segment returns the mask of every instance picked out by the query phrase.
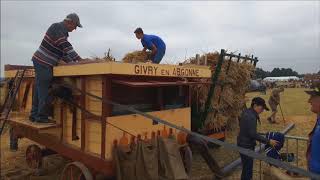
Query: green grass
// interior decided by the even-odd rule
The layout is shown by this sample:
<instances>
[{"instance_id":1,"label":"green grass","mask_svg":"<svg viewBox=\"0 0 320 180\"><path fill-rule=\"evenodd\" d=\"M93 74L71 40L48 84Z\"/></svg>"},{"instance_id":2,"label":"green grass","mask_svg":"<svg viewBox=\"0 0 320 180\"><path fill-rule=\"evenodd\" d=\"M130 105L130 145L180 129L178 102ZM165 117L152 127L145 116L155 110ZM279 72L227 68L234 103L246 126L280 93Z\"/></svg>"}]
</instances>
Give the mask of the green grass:
<instances>
[{"instance_id":1,"label":"green grass","mask_svg":"<svg viewBox=\"0 0 320 180\"><path fill-rule=\"evenodd\" d=\"M308 89L298 88L287 88L281 93L280 94L281 101L280 102L284 116L309 116L314 114L310 111L310 105L308 102L309 95L304 92L304 91ZM247 105L249 108L251 101L252 98L258 96L264 98L267 103L270 96L271 90L268 90L266 95L264 95L258 92L249 93L248 92L246 96L248 97L249 101L248 100ZM266 116L270 115L271 112L267 112L262 114L262 117L266 117ZM280 109L278 105L278 115L280 115Z\"/></svg>"}]
</instances>

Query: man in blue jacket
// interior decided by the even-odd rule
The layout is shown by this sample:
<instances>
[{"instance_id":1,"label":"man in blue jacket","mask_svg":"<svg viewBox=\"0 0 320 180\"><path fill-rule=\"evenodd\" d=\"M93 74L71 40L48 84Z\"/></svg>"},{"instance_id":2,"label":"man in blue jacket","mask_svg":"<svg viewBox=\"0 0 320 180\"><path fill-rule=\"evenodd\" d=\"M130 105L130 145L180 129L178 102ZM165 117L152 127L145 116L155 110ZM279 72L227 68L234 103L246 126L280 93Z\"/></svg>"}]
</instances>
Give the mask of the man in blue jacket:
<instances>
[{"instance_id":1,"label":"man in blue jacket","mask_svg":"<svg viewBox=\"0 0 320 180\"><path fill-rule=\"evenodd\" d=\"M166 49L166 45L162 39L160 37L153 35L144 34L142 28L137 28L134 32L136 36L137 39L140 39L143 47L144 47L143 50L145 53L147 49L151 51L151 55L150 59L151 59L153 63L159 64L165 54Z\"/></svg>"},{"instance_id":2,"label":"man in blue jacket","mask_svg":"<svg viewBox=\"0 0 320 180\"><path fill-rule=\"evenodd\" d=\"M316 123L313 129L309 134L309 140L307 152L308 169L312 172L320 175L320 125L320 83L318 83L315 89L311 91L305 91L306 93L310 95L310 97L308 101L311 105L311 111L316 114L317 114L317 118Z\"/></svg>"},{"instance_id":3,"label":"man in blue jacket","mask_svg":"<svg viewBox=\"0 0 320 180\"><path fill-rule=\"evenodd\" d=\"M271 139L268 139L263 136L259 135L257 132L257 121L261 122L260 121L259 114L260 114L265 110L269 111L269 108L267 107L264 99L260 97L256 97L254 98L253 98L251 103L251 107L243 111L241 115L239 125L240 123L240 129L239 134L237 138L237 143L240 147L252 150L254 150L254 149L256 145L256 141L258 141L262 143L270 145L271 147L275 147L279 142L275 140ZM242 169L241 180L250 180L252 179L253 171L253 158L245 155L244 154L240 154L242 165Z\"/></svg>"}]
</instances>

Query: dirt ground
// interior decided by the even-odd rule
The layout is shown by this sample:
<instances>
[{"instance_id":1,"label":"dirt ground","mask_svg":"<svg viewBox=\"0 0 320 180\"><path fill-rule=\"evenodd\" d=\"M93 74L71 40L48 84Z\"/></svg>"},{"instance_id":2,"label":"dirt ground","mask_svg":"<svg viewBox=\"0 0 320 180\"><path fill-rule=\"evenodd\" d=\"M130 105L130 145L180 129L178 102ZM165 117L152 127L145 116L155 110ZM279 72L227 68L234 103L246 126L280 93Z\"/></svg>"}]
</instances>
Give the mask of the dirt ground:
<instances>
[{"instance_id":1,"label":"dirt ground","mask_svg":"<svg viewBox=\"0 0 320 180\"><path fill-rule=\"evenodd\" d=\"M310 105L307 102L308 96L304 94L304 89L286 89L284 93L281 95L282 101L281 103L286 122L284 125L280 112L277 117L278 124L269 124L266 118L271 113L267 112L261 115L261 124L258 128L260 132L277 131L281 131L285 126L291 122L295 123L295 128L290 131L289 135L307 137L307 135L311 130L315 122L316 116L309 112ZM38 177L29 175L34 172L28 168L25 159L25 153L27 146L35 143L27 139L21 139L19 142L19 150L16 152L10 152L9 147L9 142L8 131L1 138L1 173L1 179L16 179L14 180L27 179L37 180L44 179L58 179L59 170L56 172L50 174L53 176ZM212 179L207 177L212 174L200 155L194 153L192 170L191 174L193 178L198 179ZM239 157L238 153L227 150L222 147L219 148L211 149L211 153L219 163L220 167L222 167ZM298 161L299 167L306 168L305 152L306 150L306 142L299 142L298 152ZM237 129L226 133L227 134L226 142L236 143ZM241 165L234 172L224 179L239 179L241 172ZM255 161L254 172L254 179L260 179L259 171L260 169L260 161ZM296 153L296 144L295 140L290 140L288 146L288 152ZM253 97L258 95L266 99L269 97L270 91L268 91L266 96L259 93L248 93L249 100ZM59 166L63 167L66 162L61 162ZM286 152L286 148L285 146L281 152ZM266 165L262 163L262 170ZM295 165L296 162L292 163Z\"/></svg>"}]
</instances>

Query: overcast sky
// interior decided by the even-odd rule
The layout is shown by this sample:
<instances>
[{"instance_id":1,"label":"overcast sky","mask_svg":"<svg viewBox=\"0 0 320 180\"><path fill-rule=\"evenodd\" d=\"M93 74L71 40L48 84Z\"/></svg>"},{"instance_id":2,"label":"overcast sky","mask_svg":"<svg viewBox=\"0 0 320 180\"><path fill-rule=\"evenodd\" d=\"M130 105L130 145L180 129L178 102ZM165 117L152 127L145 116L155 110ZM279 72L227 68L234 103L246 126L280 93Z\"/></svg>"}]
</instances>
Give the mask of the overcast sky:
<instances>
[{"instance_id":1,"label":"overcast sky","mask_svg":"<svg viewBox=\"0 0 320 180\"><path fill-rule=\"evenodd\" d=\"M223 49L252 54L259 58L258 66L266 70L271 70L275 67L289 67L301 73L316 72L320 71L320 1L291 1L285 1L279 2L275 1L263 2L251 1L229 2L208 2L204 1L198 2L185 2L181 1L163 2L147 2L143 1L127 2L97 1L99 2L72 1L68 2L64 1L55 2L51 1L24 1L20 2L8 1L1 1L1 68L6 64L22 64L31 65L31 58L34 52L38 48L47 29L51 24L63 20L68 13L75 12L79 15L83 27L69 34L69 40L82 58L97 56L102 57L109 47L118 61L128 52L142 49L140 42L136 39L133 32L135 28L139 26L143 28L146 34L154 34L159 36L166 42L167 51L163 61L167 63L176 63L196 54Z\"/></svg>"}]
</instances>

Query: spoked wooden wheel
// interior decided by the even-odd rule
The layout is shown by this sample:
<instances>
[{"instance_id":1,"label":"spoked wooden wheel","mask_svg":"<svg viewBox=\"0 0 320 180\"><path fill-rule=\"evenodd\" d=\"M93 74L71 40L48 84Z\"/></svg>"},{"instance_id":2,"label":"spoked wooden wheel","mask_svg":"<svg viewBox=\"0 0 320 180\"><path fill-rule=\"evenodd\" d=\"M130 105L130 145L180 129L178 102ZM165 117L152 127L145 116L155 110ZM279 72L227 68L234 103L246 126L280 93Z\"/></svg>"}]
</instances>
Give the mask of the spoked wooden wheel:
<instances>
[{"instance_id":1,"label":"spoked wooden wheel","mask_svg":"<svg viewBox=\"0 0 320 180\"><path fill-rule=\"evenodd\" d=\"M86 166L79 162L74 162L67 164L63 170L60 180L93 180L92 174L91 174L89 169Z\"/></svg>"},{"instance_id":2,"label":"spoked wooden wheel","mask_svg":"<svg viewBox=\"0 0 320 180\"><path fill-rule=\"evenodd\" d=\"M26 159L27 165L30 167L28 168L35 169L40 168L42 160L42 155L41 148L38 146L34 144L33 145L29 145L27 148L26 153Z\"/></svg>"}]
</instances>

